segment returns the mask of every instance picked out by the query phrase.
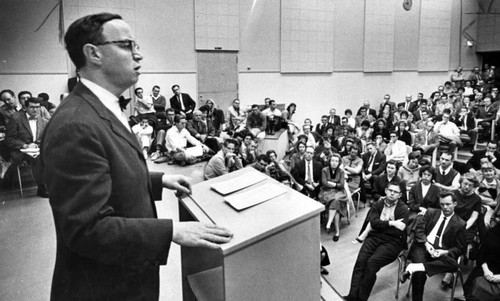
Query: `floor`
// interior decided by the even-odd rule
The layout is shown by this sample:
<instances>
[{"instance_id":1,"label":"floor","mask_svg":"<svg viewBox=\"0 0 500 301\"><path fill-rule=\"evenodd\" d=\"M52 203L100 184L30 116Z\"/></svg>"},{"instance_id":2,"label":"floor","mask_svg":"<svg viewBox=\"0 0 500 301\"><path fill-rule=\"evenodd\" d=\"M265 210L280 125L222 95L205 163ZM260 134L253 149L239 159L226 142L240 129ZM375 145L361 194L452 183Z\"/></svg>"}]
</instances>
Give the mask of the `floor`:
<instances>
[{"instance_id":1,"label":"floor","mask_svg":"<svg viewBox=\"0 0 500 301\"><path fill-rule=\"evenodd\" d=\"M28 175L23 174L24 198L21 197L18 189L10 190L0 190L0 300L9 300L32 301L49 299L51 279L55 257L55 234L51 210L47 199L36 197L36 190ZM332 287L342 296L348 293L352 269L360 246L351 242L356 236L368 209L360 209L358 217L351 217L350 226L344 218L341 223L341 236L339 242L332 242L332 236L322 230L321 239L329 254L331 263L327 268L330 274L323 277L322 291ZM180 269L180 248L174 244L171 249L168 264L161 268L161 285L160 300L178 301L182 300ZM395 295L397 262L395 262L380 271L370 300L393 300ZM149 163L150 170L187 175L196 183L202 180L204 161L193 165L183 167ZM163 201L156 203L160 217L177 219L178 206L172 191L164 190ZM430 278L427 283L424 300L436 300L442 301L449 300L450 292L440 290L441 275ZM400 289L400 300L411 300L405 296L409 284L404 284ZM324 300L333 301L340 299L327 291L322 295ZM455 296L462 296L462 287L458 284ZM463 269L469 271L470 266Z\"/></svg>"}]
</instances>

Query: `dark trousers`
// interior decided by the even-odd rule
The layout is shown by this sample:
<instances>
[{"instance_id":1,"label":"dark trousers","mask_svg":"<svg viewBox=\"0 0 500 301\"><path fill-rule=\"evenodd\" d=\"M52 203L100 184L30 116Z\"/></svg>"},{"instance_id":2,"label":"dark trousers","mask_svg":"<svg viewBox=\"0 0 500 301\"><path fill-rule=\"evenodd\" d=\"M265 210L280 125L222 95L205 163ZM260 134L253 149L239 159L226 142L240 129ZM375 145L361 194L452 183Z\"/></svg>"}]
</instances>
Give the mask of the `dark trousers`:
<instances>
[{"instance_id":1,"label":"dark trousers","mask_svg":"<svg viewBox=\"0 0 500 301\"><path fill-rule=\"evenodd\" d=\"M367 300L369 297L376 280L376 273L383 267L394 261L403 248L400 243L395 238L392 240L374 235L370 235L363 244L359 252L353 271L348 299L351 300Z\"/></svg>"},{"instance_id":2,"label":"dark trousers","mask_svg":"<svg viewBox=\"0 0 500 301\"><path fill-rule=\"evenodd\" d=\"M41 164L40 156L39 155L36 159L20 151L14 151L10 153L13 164L13 166L11 166L12 172L14 167L20 164L24 161L28 162L30 165L33 176L38 186L44 185L43 174L43 170ZM9 178L13 175L9 174Z\"/></svg>"},{"instance_id":3,"label":"dark trousers","mask_svg":"<svg viewBox=\"0 0 500 301\"><path fill-rule=\"evenodd\" d=\"M456 272L458 269L458 263L452 256L444 255L438 258L432 258L425 248L425 244L421 243L415 243L412 248L409 257L413 263L423 263L425 268L425 272L414 272L411 279L412 283L412 300L423 300L423 295L425 283L428 275L430 277L437 274L451 272Z\"/></svg>"}]
</instances>

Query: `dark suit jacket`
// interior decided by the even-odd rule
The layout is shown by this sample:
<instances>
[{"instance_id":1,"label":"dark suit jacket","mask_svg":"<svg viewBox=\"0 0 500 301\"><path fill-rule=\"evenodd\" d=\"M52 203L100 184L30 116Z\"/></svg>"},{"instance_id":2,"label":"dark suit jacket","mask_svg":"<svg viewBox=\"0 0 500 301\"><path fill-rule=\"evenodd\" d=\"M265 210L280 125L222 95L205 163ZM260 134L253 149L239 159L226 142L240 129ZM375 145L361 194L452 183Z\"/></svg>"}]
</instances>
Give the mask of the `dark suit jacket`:
<instances>
[{"instance_id":1,"label":"dark suit jacket","mask_svg":"<svg viewBox=\"0 0 500 301\"><path fill-rule=\"evenodd\" d=\"M442 249L450 251L449 255L456 259L462 254L466 245L465 240L465 227L466 223L456 214L454 214L448 223L447 227L444 230L442 238ZM426 212L421 220L417 224L415 231L416 239L417 243L424 243L427 241L427 237L430 233L438 221L441 213L440 209L429 208Z\"/></svg>"},{"instance_id":2,"label":"dark suit jacket","mask_svg":"<svg viewBox=\"0 0 500 301\"><path fill-rule=\"evenodd\" d=\"M431 184L427 193L425 197L422 196L422 191L421 182L417 181L415 185L410 189L409 196L409 201L408 205L412 211L416 212L420 211L419 207L429 208L433 208L440 209L439 198L440 189L433 184Z\"/></svg>"},{"instance_id":3,"label":"dark suit jacket","mask_svg":"<svg viewBox=\"0 0 500 301\"><path fill-rule=\"evenodd\" d=\"M161 199L161 173L149 173L137 139L102 103L87 87L79 82L73 91L58 109L47 126L42 142L41 154L45 168L45 173L56 230L57 250L51 295L51 300L158 300L159 288L159 265L166 263L172 236L172 220L158 219L154 201Z\"/></svg>"},{"instance_id":4,"label":"dark suit jacket","mask_svg":"<svg viewBox=\"0 0 500 301\"><path fill-rule=\"evenodd\" d=\"M294 167L291 172L295 179L299 184L303 185L307 182L305 181L306 171L306 167L305 160L300 160ZM320 162L313 160L312 159L313 169L313 181L317 183L321 183L321 178L323 166Z\"/></svg>"},{"instance_id":5,"label":"dark suit jacket","mask_svg":"<svg viewBox=\"0 0 500 301\"><path fill-rule=\"evenodd\" d=\"M473 169L478 171L482 168L480 162L481 158L485 157L486 152L485 148L484 150L480 150L476 151L473 152L473 156L467 161L467 169L473 168ZM493 162L493 165L498 169L500 169L500 153L496 152L495 151L494 155L496 158L495 162Z\"/></svg>"},{"instance_id":6,"label":"dark suit jacket","mask_svg":"<svg viewBox=\"0 0 500 301\"><path fill-rule=\"evenodd\" d=\"M386 162L386 156L382 153L378 150L374 158L371 175L380 175L383 171L384 173ZM362 155L363 165L363 173L367 175L371 173L367 171L368 167L368 164L372 153L366 152Z\"/></svg>"},{"instance_id":7,"label":"dark suit jacket","mask_svg":"<svg viewBox=\"0 0 500 301\"><path fill-rule=\"evenodd\" d=\"M318 123L315 128L315 131L314 132L318 134L320 137L324 135L326 133L326 129L328 125L328 123L325 125L321 124L323 123Z\"/></svg>"},{"instance_id":8,"label":"dark suit jacket","mask_svg":"<svg viewBox=\"0 0 500 301\"><path fill-rule=\"evenodd\" d=\"M466 126L467 130L471 130L475 129L475 119L471 112L467 114L466 122ZM463 126L464 124L463 120L461 120L460 115L456 115L454 122L459 128Z\"/></svg>"},{"instance_id":9,"label":"dark suit jacket","mask_svg":"<svg viewBox=\"0 0 500 301\"><path fill-rule=\"evenodd\" d=\"M406 111L414 113L413 112L416 110L417 110L418 106L416 102L415 101L411 101L409 105L408 109L406 109L406 101L404 102L402 102L398 104L398 106L402 105L404 106Z\"/></svg>"},{"instance_id":10,"label":"dark suit jacket","mask_svg":"<svg viewBox=\"0 0 500 301\"><path fill-rule=\"evenodd\" d=\"M374 236L384 237L388 242L389 240L397 242L402 248L406 248L406 231L398 229L389 225L389 221L384 221L380 219L381 214L384 207L384 200L379 200L373 203L367 215L366 221L370 223L372 230L367 237ZM408 224L409 212L407 205L400 200L398 200L394 212L394 219L396 220L403 219L404 224Z\"/></svg>"},{"instance_id":11,"label":"dark suit jacket","mask_svg":"<svg viewBox=\"0 0 500 301\"><path fill-rule=\"evenodd\" d=\"M331 124L336 127L337 125L338 127L341 123L341 119L340 116L336 115L334 115L333 122L331 122L331 117L332 116L328 115L328 123Z\"/></svg>"},{"instance_id":12,"label":"dark suit jacket","mask_svg":"<svg viewBox=\"0 0 500 301\"><path fill-rule=\"evenodd\" d=\"M395 112L396 110L396 106L395 102L389 101L390 102L386 102L390 105L391 109L391 112ZM386 103L384 100L380 105L379 112L380 117L382 114L383 108Z\"/></svg>"},{"instance_id":13,"label":"dark suit jacket","mask_svg":"<svg viewBox=\"0 0 500 301\"><path fill-rule=\"evenodd\" d=\"M367 115L372 115L376 120L377 118L377 114L376 110L372 108L368 108L367 111ZM356 116L360 115L360 112L361 108L366 108L363 106L359 108L357 112Z\"/></svg>"},{"instance_id":14,"label":"dark suit jacket","mask_svg":"<svg viewBox=\"0 0 500 301\"><path fill-rule=\"evenodd\" d=\"M196 102L191 98L189 94L185 93L181 93L182 97L182 100L184 104L185 110L182 111L188 116L188 119L191 119L192 115L192 111L196 108ZM179 114L182 110L181 104L176 95L175 95L170 98L170 106L175 110L176 114ZM185 113L189 111L191 111L190 113Z\"/></svg>"},{"instance_id":15,"label":"dark suit jacket","mask_svg":"<svg viewBox=\"0 0 500 301\"><path fill-rule=\"evenodd\" d=\"M386 187L389 182L387 177L385 173L383 173L378 176L375 176L373 179L372 190L372 194L375 201L377 201L381 196L385 196L386 195L385 190ZM399 184L400 189L401 193L401 196L400 200L402 201L406 204L408 201L406 190L406 182L398 177L396 174L392 180L392 182L400 183Z\"/></svg>"},{"instance_id":16,"label":"dark suit jacket","mask_svg":"<svg viewBox=\"0 0 500 301\"><path fill-rule=\"evenodd\" d=\"M40 116L38 116L37 121L37 133L32 133L27 116L25 111L19 111L14 115L12 119L8 122L7 127L5 139L7 147L8 147L12 157L17 161L22 161L24 154L20 150L24 144L33 143L33 137L35 137L35 143L40 146L41 137L48 122L47 120Z\"/></svg>"}]
</instances>

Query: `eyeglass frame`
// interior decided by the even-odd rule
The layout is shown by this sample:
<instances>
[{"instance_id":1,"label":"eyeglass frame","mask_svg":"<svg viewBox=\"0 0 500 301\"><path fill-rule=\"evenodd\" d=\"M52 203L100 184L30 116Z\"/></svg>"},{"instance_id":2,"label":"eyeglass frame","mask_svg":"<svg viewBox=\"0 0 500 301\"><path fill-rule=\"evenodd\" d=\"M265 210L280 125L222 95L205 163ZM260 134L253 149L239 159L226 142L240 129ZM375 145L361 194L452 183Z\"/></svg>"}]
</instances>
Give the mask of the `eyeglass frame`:
<instances>
[{"instance_id":1,"label":"eyeglass frame","mask_svg":"<svg viewBox=\"0 0 500 301\"><path fill-rule=\"evenodd\" d=\"M119 46L120 47L125 48L122 46L124 46L129 49L132 53L136 53L140 50L140 46L136 41L128 39L123 39L125 40L103 41L105 42L96 43L93 45L98 46L111 44L115 44Z\"/></svg>"}]
</instances>

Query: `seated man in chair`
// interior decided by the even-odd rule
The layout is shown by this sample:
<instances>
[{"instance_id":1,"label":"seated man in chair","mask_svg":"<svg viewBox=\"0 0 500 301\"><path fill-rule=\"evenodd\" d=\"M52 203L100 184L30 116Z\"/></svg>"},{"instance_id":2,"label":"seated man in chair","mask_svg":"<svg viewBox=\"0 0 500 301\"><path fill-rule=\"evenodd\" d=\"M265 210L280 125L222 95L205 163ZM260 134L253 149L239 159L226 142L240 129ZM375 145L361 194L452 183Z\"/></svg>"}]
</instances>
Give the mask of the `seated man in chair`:
<instances>
[{"instance_id":1,"label":"seated man in chair","mask_svg":"<svg viewBox=\"0 0 500 301\"><path fill-rule=\"evenodd\" d=\"M304 156L304 160L301 160L292 168L291 173L301 188L300 192L310 197L311 198L316 199L319 193L320 189L320 185L322 170L323 167L321 163L313 160L314 148L310 147L307 147Z\"/></svg>"},{"instance_id":2,"label":"seated man in chair","mask_svg":"<svg viewBox=\"0 0 500 301\"><path fill-rule=\"evenodd\" d=\"M448 148L448 152L453 153L457 147L461 146L462 142L460 138L460 131L456 124L450 121L451 113L450 109L444 109L442 116L442 121L438 121L434 126L434 130L438 137L439 141L439 146L440 148L444 146Z\"/></svg>"},{"instance_id":3,"label":"seated man in chair","mask_svg":"<svg viewBox=\"0 0 500 301\"><path fill-rule=\"evenodd\" d=\"M400 277L401 282L405 282L411 275L412 287L412 300L423 300L423 293L427 275L432 276L436 274L450 272L456 272L458 268L457 260L462 254L465 247L465 222L453 212L458 202L453 198L451 193L445 191L440 196L440 202L441 210L432 208L429 208L416 226L416 241L413 245L409 254L409 258L412 262L407 267Z\"/></svg>"},{"instance_id":4,"label":"seated man in chair","mask_svg":"<svg viewBox=\"0 0 500 301\"><path fill-rule=\"evenodd\" d=\"M27 161L31 166L33 175L38 186L37 195L43 197L48 197L47 190L43 180L43 173L40 160L36 152L29 154L26 150L35 150L39 148L42 134L48 122L48 121L40 116L41 99L30 97L25 102L26 111L20 111L11 119L7 125L6 138L6 143L10 151L11 160L16 165L20 165L23 161ZM11 173L8 177L12 177Z\"/></svg>"}]
</instances>

